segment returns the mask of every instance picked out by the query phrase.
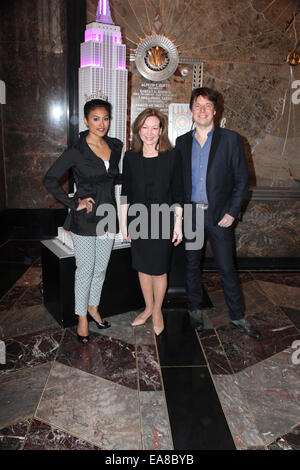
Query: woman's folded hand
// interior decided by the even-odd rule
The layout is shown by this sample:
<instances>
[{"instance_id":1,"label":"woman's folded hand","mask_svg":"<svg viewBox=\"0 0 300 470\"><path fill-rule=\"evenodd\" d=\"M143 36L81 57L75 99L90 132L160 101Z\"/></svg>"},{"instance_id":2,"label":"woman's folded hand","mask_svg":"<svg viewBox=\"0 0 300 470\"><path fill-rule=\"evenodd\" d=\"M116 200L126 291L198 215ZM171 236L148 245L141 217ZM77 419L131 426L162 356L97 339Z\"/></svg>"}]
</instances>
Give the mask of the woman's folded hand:
<instances>
[{"instance_id":1,"label":"woman's folded hand","mask_svg":"<svg viewBox=\"0 0 300 470\"><path fill-rule=\"evenodd\" d=\"M79 202L78 206L76 210L77 211L79 211L83 209L86 209L86 212L89 213L91 212L93 208L93 204L95 204L95 202L93 198L89 197L86 198L77 200L79 201Z\"/></svg>"}]
</instances>

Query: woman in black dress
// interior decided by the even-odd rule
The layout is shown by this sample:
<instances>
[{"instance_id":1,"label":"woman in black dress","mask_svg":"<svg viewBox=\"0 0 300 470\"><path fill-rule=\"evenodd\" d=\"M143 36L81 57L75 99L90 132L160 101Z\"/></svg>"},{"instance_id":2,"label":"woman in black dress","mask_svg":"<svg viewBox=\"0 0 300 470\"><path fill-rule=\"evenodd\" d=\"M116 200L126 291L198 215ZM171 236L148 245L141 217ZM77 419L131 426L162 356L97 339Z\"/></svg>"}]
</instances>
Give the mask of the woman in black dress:
<instances>
[{"instance_id":1,"label":"woman in black dress","mask_svg":"<svg viewBox=\"0 0 300 470\"><path fill-rule=\"evenodd\" d=\"M164 326L161 308L167 286L167 273L170 269L172 242L176 247L182 240L182 187L179 158L169 141L167 135L167 119L158 109L147 108L136 119L133 126L133 141L132 150L125 153L123 165L121 209L121 229L124 240L132 242L132 266L139 272L139 279L145 302L145 310L133 321L133 326L143 325L152 314L154 332L158 335L163 331ZM140 234L138 238L131 233L132 221L130 223L130 206L141 204L146 211L146 216L141 223ZM150 212L163 203L168 212L158 218L159 224L155 223L154 215ZM167 233L163 233L163 218L170 223L170 229ZM168 209L174 204L174 212Z\"/></svg>"},{"instance_id":2,"label":"woman in black dress","mask_svg":"<svg viewBox=\"0 0 300 470\"><path fill-rule=\"evenodd\" d=\"M88 130L81 133L78 141L58 158L51 167L44 178L44 183L47 189L61 202L70 209L64 228L71 231L76 264L75 283L75 313L78 317L77 338L83 344L89 342L87 313L91 316L100 330L111 326L107 321L103 321L98 310L104 279L114 240L114 235L118 230L116 216L114 227L108 227L104 233L99 233L98 223L104 218L97 214L97 208L103 204L111 204L112 209L116 208L114 189L119 172L118 166L123 145L121 141L107 136L111 118L111 106L109 102L97 99L86 102L84 109L84 120ZM76 186L76 194L70 199L60 185L60 179L68 170L72 170Z\"/></svg>"}]
</instances>

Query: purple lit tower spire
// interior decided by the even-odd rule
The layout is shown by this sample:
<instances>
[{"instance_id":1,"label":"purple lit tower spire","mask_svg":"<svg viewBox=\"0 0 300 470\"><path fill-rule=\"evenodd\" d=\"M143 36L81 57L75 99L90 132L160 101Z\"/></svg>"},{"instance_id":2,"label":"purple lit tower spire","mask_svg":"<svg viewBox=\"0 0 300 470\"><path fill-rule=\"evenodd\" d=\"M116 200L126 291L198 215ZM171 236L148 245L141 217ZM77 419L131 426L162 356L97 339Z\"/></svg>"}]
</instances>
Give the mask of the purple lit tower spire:
<instances>
[{"instance_id":1,"label":"purple lit tower spire","mask_svg":"<svg viewBox=\"0 0 300 470\"><path fill-rule=\"evenodd\" d=\"M126 47L122 42L120 27L115 25L112 19L108 0L99 0L95 21L86 25L85 40L81 45L81 59L79 73L79 131L86 130L83 120L83 108L86 101L94 97L105 95L112 104L112 120L109 133L110 136L120 138L126 145L127 97L127 90L128 72L126 68Z\"/></svg>"},{"instance_id":2,"label":"purple lit tower spire","mask_svg":"<svg viewBox=\"0 0 300 470\"><path fill-rule=\"evenodd\" d=\"M114 23L111 17L109 2L108 0L99 0L98 5L96 17L96 21L100 23L107 24L114 24Z\"/></svg>"}]
</instances>

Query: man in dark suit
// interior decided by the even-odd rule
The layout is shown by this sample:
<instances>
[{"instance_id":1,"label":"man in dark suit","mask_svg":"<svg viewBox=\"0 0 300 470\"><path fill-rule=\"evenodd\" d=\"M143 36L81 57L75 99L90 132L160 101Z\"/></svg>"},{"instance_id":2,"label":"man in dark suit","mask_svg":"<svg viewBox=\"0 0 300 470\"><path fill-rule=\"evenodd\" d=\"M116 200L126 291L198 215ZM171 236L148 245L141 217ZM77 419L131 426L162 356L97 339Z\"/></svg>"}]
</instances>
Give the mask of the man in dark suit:
<instances>
[{"instance_id":1,"label":"man in dark suit","mask_svg":"<svg viewBox=\"0 0 300 470\"><path fill-rule=\"evenodd\" d=\"M195 129L177 138L176 143L176 148L181 158L184 189L184 204L192 204L192 223L194 233L201 228L196 226L196 211L204 211L204 231L211 245L215 261L222 284L224 294L232 323L244 333L257 340L261 339L260 334L245 317L245 307L233 261L233 235L232 224L238 215L248 190L248 170L241 136L236 132L218 127L214 123L214 117L217 107L218 95L214 90L204 87L193 89L190 102L190 108L195 126ZM186 285L190 318L194 327L200 332L203 328L203 289L200 276L200 263L203 249L189 249L186 243Z\"/></svg>"}]
</instances>

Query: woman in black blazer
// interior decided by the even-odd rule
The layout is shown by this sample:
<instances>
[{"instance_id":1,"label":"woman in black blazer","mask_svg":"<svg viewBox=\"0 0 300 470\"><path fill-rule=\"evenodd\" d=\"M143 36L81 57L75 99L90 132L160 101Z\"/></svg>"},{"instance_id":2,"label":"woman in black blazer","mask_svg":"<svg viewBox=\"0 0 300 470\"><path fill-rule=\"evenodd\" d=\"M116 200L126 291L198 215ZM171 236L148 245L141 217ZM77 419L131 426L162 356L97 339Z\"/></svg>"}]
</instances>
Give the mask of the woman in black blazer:
<instances>
[{"instance_id":1,"label":"woman in black blazer","mask_svg":"<svg viewBox=\"0 0 300 470\"><path fill-rule=\"evenodd\" d=\"M78 316L78 323L77 334L78 340L84 344L89 341L87 314L91 316L99 329L108 328L111 324L102 320L98 310L104 279L114 240L114 234L118 232L117 217L113 229L110 225L105 233L100 235L97 231L97 224L104 218L96 214L97 208L103 204L110 204L116 215L116 203L114 193L114 185L119 174L118 164L121 156L122 142L114 138L110 138L106 135L109 129L111 114L111 105L106 101L95 99L86 103L84 107L84 120L88 130L81 133L78 141L61 155L48 171L44 179L45 186L57 199L70 209L63 228L71 231L76 264L75 283L75 312ZM70 199L59 183L61 177L71 168L76 185L76 194Z\"/></svg>"},{"instance_id":2,"label":"woman in black blazer","mask_svg":"<svg viewBox=\"0 0 300 470\"><path fill-rule=\"evenodd\" d=\"M143 325L152 314L154 332L158 335L163 331L164 326L161 308L167 286L167 273L170 268L172 242L176 247L182 240L182 209L181 204L183 199L180 164L177 160L175 151L171 146L167 136L167 121L164 115L156 109L149 108L143 111L136 119L133 126L133 149L125 153L123 165L122 182L121 215L121 227L123 238L132 243L132 267L138 271L140 283L145 302L145 310L133 321L133 326ZM133 235L133 221L129 214L136 204L142 204L142 211L145 216L142 221L138 237ZM161 204L165 205L166 213L158 218L159 222L155 225L154 214L150 212ZM163 232L163 222L170 221L170 228L165 235ZM170 211L170 207L175 204L174 211Z\"/></svg>"}]
</instances>

